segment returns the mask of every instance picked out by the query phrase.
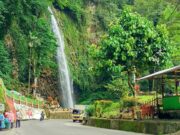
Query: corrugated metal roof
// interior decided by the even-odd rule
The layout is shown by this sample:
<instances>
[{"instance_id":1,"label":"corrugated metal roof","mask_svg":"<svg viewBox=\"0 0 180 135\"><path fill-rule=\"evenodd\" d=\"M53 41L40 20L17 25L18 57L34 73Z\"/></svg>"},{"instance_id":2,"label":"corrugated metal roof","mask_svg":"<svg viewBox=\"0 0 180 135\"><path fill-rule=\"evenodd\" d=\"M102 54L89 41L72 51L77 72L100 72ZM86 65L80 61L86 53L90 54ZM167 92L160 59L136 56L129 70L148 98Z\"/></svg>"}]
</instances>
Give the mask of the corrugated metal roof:
<instances>
[{"instance_id":1,"label":"corrugated metal roof","mask_svg":"<svg viewBox=\"0 0 180 135\"><path fill-rule=\"evenodd\" d=\"M175 77L175 71L178 78L180 77L180 65L177 66L173 67L168 69L162 70L149 75L136 79L138 81L146 79L157 78L155 77L160 77L165 74L168 75L169 74L173 75L170 77L173 78ZM171 74L172 73L174 74Z\"/></svg>"}]
</instances>

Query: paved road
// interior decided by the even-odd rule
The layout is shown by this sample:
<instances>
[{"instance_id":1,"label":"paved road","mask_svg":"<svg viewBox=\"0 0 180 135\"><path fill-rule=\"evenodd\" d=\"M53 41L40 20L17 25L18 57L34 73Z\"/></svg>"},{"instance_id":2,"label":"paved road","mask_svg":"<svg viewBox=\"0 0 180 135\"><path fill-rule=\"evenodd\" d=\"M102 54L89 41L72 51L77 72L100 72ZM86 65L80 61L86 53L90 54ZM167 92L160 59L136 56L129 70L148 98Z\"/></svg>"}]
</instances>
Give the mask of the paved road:
<instances>
[{"instance_id":1,"label":"paved road","mask_svg":"<svg viewBox=\"0 0 180 135\"><path fill-rule=\"evenodd\" d=\"M88 126L84 126L79 123L73 123L72 121L68 120L46 120L41 122L39 121L28 121L22 122L22 127L18 129L14 129L7 131L0 131L0 135L139 135L136 133L127 132L123 131L111 130L99 128L90 127Z\"/></svg>"}]
</instances>

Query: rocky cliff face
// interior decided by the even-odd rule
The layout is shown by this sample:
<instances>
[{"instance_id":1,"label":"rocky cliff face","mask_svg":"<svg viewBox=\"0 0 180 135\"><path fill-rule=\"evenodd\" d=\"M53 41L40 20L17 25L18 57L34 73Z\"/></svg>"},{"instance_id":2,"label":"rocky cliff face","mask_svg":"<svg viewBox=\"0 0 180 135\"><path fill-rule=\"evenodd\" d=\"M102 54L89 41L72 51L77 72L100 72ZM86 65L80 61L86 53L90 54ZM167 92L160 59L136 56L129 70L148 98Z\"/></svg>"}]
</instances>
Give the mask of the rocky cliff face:
<instances>
[{"instance_id":1,"label":"rocky cliff face","mask_svg":"<svg viewBox=\"0 0 180 135\"><path fill-rule=\"evenodd\" d=\"M51 74L43 73L39 79L39 83L38 90L37 92L43 97L46 99L49 97L52 97L54 100L55 98L59 99L58 95L59 96L58 80L58 77L56 76L52 76Z\"/></svg>"}]
</instances>

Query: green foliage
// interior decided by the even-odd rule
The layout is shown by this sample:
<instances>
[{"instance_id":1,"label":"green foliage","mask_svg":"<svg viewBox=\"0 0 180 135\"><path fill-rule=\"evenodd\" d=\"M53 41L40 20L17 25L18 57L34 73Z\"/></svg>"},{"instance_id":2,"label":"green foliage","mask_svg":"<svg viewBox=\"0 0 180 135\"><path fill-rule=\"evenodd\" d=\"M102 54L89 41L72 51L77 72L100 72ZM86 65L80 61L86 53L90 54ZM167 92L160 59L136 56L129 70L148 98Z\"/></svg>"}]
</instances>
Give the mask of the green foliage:
<instances>
[{"instance_id":1,"label":"green foliage","mask_svg":"<svg viewBox=\"0 0 180 135\"><path fill-rule=\"evenodd\" d=\"M121 3L117 1L119 0L110 0L96 1L96 0L93 2L97 5L95 13L95 17L97 18L98 22L98 23L102 29L107 30L108 28L108 26L112 21L113 20L117 17L120 11L118 3Z\"/></svg>"},{"instance_id":2,"label":"green foliage","mask_svg":"<svg viewBox=\"0 0 180 135\"><path fill-rule=\"evenodd\" d=\"M99 100L106 100L104 99L115 101L119 100L119 94L115 93L114 93L111 91L104 90L98 89L99 90L94 90L94 93L92 89L92 91L86 91L82 92L81 98L79 100L80 103L85 105L90 104L92 104L94 101Z\"/></svg>"},{"instance_id":3,"label":"green foliage","mask_svg":"<svg viewBox=\"0 0 180 135\"><path fill-rule=\"evenodd\" d=\"M112 101L104 100L99 100L101 101L96 101L94 105L95 105L95 116L98 117L102 117L103 112L105 108L110 107L112 103Z\"/></svg>"},{"instance_id":4,"label":"green foliage","mask_svg":"<svg viewBox=\"0 0 180 135\"><path fill-rule=\"evenodd\" d=\"M167 67L171 67L174 65L179 65L180 63L180 44L179 46L180 40L179 33L180 27L179 23L180 19L180 9L178 5L180 4L179 2L180 2L179 0L145 0L147 1L141 0L135 0L134 4L130 6L134 12L137 12L151 21L152 21L154 26L161 25L166 25L166 29L167 29L169 33L168 35L170 42L169 41L168 46L171 50L171 52L169 55L171 58L171 60L166 60L167 62L166 66L163 66L163 70L164 69ZM161 69L160 67L149 67L149 72L146 74L151 73L152 73ZM151 85L152 85L152 81L149 81L149 90L152 90Z\"/></svg>"},{"instance_id":5,"label":"green foliage","mask_svg":"<svg viewBox=\"0 0 180 135\"><path fill-rule=\"evenodd\" d=\"M0 2L0 30L2 28L4 20L4 15L2 14L4 14L6 10L3 2L1 0Z\"/></svg>"},{"instance_id":6,"label":"green foliage","mask_svg":"<svg viewBox=\"0 0 180 135\"><path fill-rule=\"evenodd\" d=\"M161 16L163 11L166 7L165 1L163 0L150 0L146 1L140 0L135 0L134 5L132 7L133 9L147 18L153 21L154 21L155 24L158 24L160 17Z\"/></svg>"},{"instance_id":7,"label":"green foliage","mask_svg":"<svg viewBox=\"0 0 180 135\"><path fill-rule=\"evenodd\" d=\"M110 97L119 97L113 89L119 87L123 87L118 85L118 78L123 78L122 84L123 83L127 84L128 78L120 74L123 70L130 72L133 66L136 66L137 72L143 75L153 69L157 70L168 64L168 67L171 62L169 58L171 46L168 36L167 26L158 23L158 25L154 26L153 18L158 17L158 11L163 11L166 7L162 4L163 10L159 7L161 4L161 0L156 5L154 1L149 3L153 7L158 7L155 12L150 11L151 15L146 15L147 19L137 14L125 10L121 13L122 9L126 9L126 4L129 7L135 7L131 10L136 11L143 7L136 3L138 1L120 0L105 0L101 1L97 0L79 0L75 2L73 1L61 0L63 1L57 1L59 6L58 9L62 12L58 17L62 21L59 21L64 32L66 43L66 50L70 67L72 73L75 91L81 96L80 102L85 104L90 103L95 99L109 98L109 95L113 93ZM72 8L73 6L77 8L81 7L85 15L86 23L79 26L79 21L72 17ZM100 44L96 45L100 37L102 36ZM90 44L94 44L87 48L87 44ZM112 89L108 91L108 85ZM129 73L129 77L133 73ZM141 15L145 15L142 12Z\"/></svg>"},{"instance_id":8,"label":"green foliage","mask_svg":"<svg viewBox=\"0 0 180 135\"><path fill-rule=\"evenodd\" d=\"M111 62L112 66L120 64L128 68L132 67L134 65L139 69L140 69L144 68L147 64L147 66L152 66L152 65L156 66L165 64L169 57L169 52L167 31L165 27L166 26L158 26L156 29L153 25L153 24L144 18L137 14L132 13L126 10L124 11L123 11L119 19L115 21L115 23L110 26L109 33L102 41L100 48L101 52L100 54L101 54L102 59L106 59Z\"/></svg>"},{"instance_id":9,"label":"green foliage","mask_svg":"<svg viewBox=\"0 0 180 135\"><path fill-rule=\"evenodd\" d=\"M56 1L60 8L63 9L66 7L67 7L68 1L69 0L58 0Z\"/></svg>"},{"instance_id":10,"label":"green foliage","mask_svg":"<svg viewBox=\"0 0 180 135\"><path fill-rule=\"evenodd\" d=\"M101 78L106 78L105 82L109 83L109 80L121 72L122 70L127 71L128 75L128 83L131 89L133 89L131 85L132 80L130 79L132 75L131 76L133 70L132 67L135 66L138 71L148 69L153 66L156 67L165 65L169 60L170 47L168 45L169 42L168 37L168 33L164 25L159 25L155 28L152 23L146 19L137 14L129 12L128 10L124 10L121 14L120 18L115 20L113 24L110 25L107 35L103 37L101 42L99 46L91 46L90 52L97 60L96 69L99 68L97 71ZM112 89L116 89L117 85L116 86L117 81L113 81L112 85L107 85ZM122 85L118 87L123 87L123 82L121 82ZM106 71L106 74L103 72Z\"/></svg>"},{"instance_id":11,"label":"green foliage","mask_svg":"<svg viewBox=\"0 0 180 135\"><path fill-rule=\"evenodd\" d=\"M0 40L4 41L4 43L7 47L8 52L7 53L8 61L4 58L1 59L6 66L1 66L2 68L0 72L0 76L4 79L6 85L11 88L16 88L22 83L24 86L28 81L28 77L29 65L33 71L31 74L32 77L39 77L44 70L47 69L52 71L52 73L56 72L56 64L54 58L56 47L56 43L51 29L50 22L49 13L47 9L49 4L53 2L49 0L42 1L38 0L8 0L6 1L0 1ZM13 77L14 77L14 72L16 72L18 78L13 78L8 74L13 71ZM32 55L30 53L30 49L29 44L33 42ZM36 37L35 41L30 38L30 33L32 33L32 36ZM1 56L6 57L3 52ZM29 64L31 60L31 65ZM1 46L2 48L2 43Z\"/></svg>"},{"instance_id":12,"label":"green foliage","mask_svg":"<svg viewBox=\"0 0 180 135\"><path fill-rule=\"evenodd\" d=\"M11 79L12 75L11 77L12 73L12 65L11 63L9 54L3 42L1 40L0 43L0 79L1 77L4 81L5 85L7 85L7 87L13 86L11 85L12 81L12 77Z\"/></svg>"},{"instance_id":13,"label":"green foliage","mask_svg":"<svg viewBox=\"0 0 180 135\"><path fill-rule=\"evenodd\" d=\"M9 30L10 31L8 35L6 36L11 40L13 38L15 42L14 45L15 43L14 47L16 48L16 58L18 62L19 76L19 80L23 82L26 82L27 78L28 59L28 54L29 52L28 45L27 41L28 42L27 36L24 34L23 34L21 29L18 25L16 21L13 21ZM10 51L13 48L9 48ZM10 54L12 54L11 51ZM12 55L11 57L13 57Z\"/></svg>"},{"instance_id":14,"label":"green foliage","mask_svg":"<svg viewBox=\"0 0 180 135\"><path fill-rule=\"evenodd\" d=\"M180 49L179 46L179 38L180 40L179 34L180 22L179 24L180 18L180 9L178 5L180 4L178 0L172 0L174 1L166 0L145 0L147 1L141 0L135 0L135 2L133 6L131 7L133 10L146 17L150 20L154 22L154 25L161 24L166 24L169 32L169 36L171 41L172 42L168 45L172 47L172 52L174 53L171 53L172 59L173 64L176 65L180 64L179 62L180 54L180 53L178 53Z\"/></svg>"},{"instance_id":15,"label":"green foliage","mask_svg":"<svg viewBox=\"0 0 180 135\"><path fill-rule=\"evenodd\" d=\"M103 111L102 117L105 118L111 118L109 119L115 118L119 118L119 113L122 106L121 107L120 103L117 103L115 102L111 104L111 106L105 108Z\"/></svg>"},{"instance_id":16,"label":"green foliage","mask_svg":"<svg viewBox=\"0 0 180 135\"><path fill-rule=\"evenodd\" d=\"M4 47L8 55L0 55L0 57L5 56L8 60L2 64L10 66L2 66L3 70L0 71L0 76L7 79L7 83L13 81L10 76L12 59L17 59L17 68L19 80L13 82L18 84L18 82L27 83L28 77L28 68L35 69L33 76L40 76L43 70L47 69L55 73L57 64L54 61L54 57L56 46L55 40L51 31L49 17L47 7L53 3L54 7L61 12L56 12L56 16L63 31L65 36L66 52L74 84L75 92L81 95L79 101L83 103L92 103L94 99L110 99L122 96L126 93L128 79L127 75L122 74L123 71L131 72L132 66L136 66L138 72L145 74L161 68L166 65L171 65L169 58L170 54L173 59L173 64L178 65L180 56L179 49L179 7L177 1L163 0L82 0L32 0L0 0L0 40L4 43ZM145 17L144 18L137 14L121 9L125 9L129 7L134 11ZM29 43L33 44L32 50L32 55L30 55ZM171 43L169 41L169 36L166 27L169 31ZM6 40L6 37L10 37L11 40ZM98 43L100 37L102 37L100 43ZM87 45L94 43L91 47ZM169 53L171 48L173 53ZM128 76L132 75L129 72Z\"/></svg>"},{"instance_id":17,"label":"green foliage","mask_svg":"<svg viewBox=\"0 0 180 135\"><path fill-rule=\"evenodd\" d=\"M83 1L81 0L75 0L77 1L71 0L55 0L55 2L54 2L57 7L58 7L58 9L62 10L69 15L71 15L69 16L80 24L85 20L82 19L86 16L84 16L84 12L82 8L83 4Z\"/></svg>"},{"instance_id":18,"label":"green foliage","mask_svg":"<svg viewBox=\"0 0 180 135\"><path fill-rule=\"evenodd\" d=\"M105 87L112 90L119 90L122 97L124 93L122 91L128 87L122 84L128 84L131 89L133 95L134 94L132 85L133 79L133 75L136 71L133 66L135 66L138 71L151 69L153 67L157 67L165 65L170 61L170 49L169 44L168 33L165 25L160 25L154 26L153 23L142 17L139 14L133 13L128 10L124 10L121 14L119 18L115 20L109 27L108 34L103 37L99 45L100 46L92 45L89 50L91 57L94 58L96 64L93 68L96 75L103 80L100 80L101 84L109 84ZM122 71L126 71L128 78L125 78L125 74L121 75ZM124 78L124 80L119 80L113 78ZM103 73L106 72L106 74Z\"/></svg>"},{"instance_id":19,"label":"green foliage","mask_svg":"<svg viewBox=\"0 0 180 135\"><path fill-rule=\"evenodd\" d=\"M121 107L122 109L122 104L119 102L115 102L104 100L99 100L101 101L97 101L92 105L90 105L89 110L87 110L88 113L89 111L91 115L89 116L92 116L104 118L119 118L119 114Z\"/></svg>"},{"instance_id":20,"label":"green foliage","mask_svg":"<svg viewBox=\"0 0 180 135\"><path fill-rule=\"evenodd\" d=\"M86 110L85 110L88 116L90 116L90 117L95 115L95 106L93 105L89 105L87 109L86 107Z\"/></svg>"},{"instance_id":21,"label":"green foliage","mask_svg":"<svg viewBox=\"0 0 180 135\"><path fill-rule=\"evenodd\" d=\"M34 67L35 69L36 67L36 75L39 76L42 70L46 68L54 68L56 64L55 63L53 60L56 48L56 44L55 39L52 32L51 31L51 27L50 29L48 22L47 24L47 20L43 18L39 18L37 21L35 30L29 35L31 46L32 44L32 60L35 60Z\"/></svg>"},{"instance_id":22,"label":"green foliage","mask_svg":"<svg viewBox=\"0 0 180 135\"><path fill-rule=\"evenodd\" d=\"M109 91L111 93L114 95L115 94L120 97L123 97L128 95L129 87L127 81L128 80L123 80L122 78L118 78L113 80L105 86Z\"/></svg>"},{"instance_id":23,"label":"green foliage","mask_svg":"<svg viewBox=\"0 0 180 135\"><path fill-rule=\"evenodd\" d=\"M5 93L6 89L4 85L3 81L0 77L0 103L5 103Z\"/></svg>"},{"instance_id":24,"label":"green foliage","mask_svg":"<svg viewBox=\"0 0 180 135\"><path fill-rule=\"evenodd\" d=\"M119 117L119 110L117 110L113 111L105 112L102 117L104 118L111 119L118 119Z\"/></svg>"},{"instance_id":25,"label":"green foliage","mask_svg":"<svg viewBox=\"0 0 180 135\"><path fill-rule=\"evenodd\" d=\"M12 66L10 62L9 55L5 47L3 42L1 40L0 43L0 71L2 74L9 75L11 74Z\"/></svg>"}]
</instances>

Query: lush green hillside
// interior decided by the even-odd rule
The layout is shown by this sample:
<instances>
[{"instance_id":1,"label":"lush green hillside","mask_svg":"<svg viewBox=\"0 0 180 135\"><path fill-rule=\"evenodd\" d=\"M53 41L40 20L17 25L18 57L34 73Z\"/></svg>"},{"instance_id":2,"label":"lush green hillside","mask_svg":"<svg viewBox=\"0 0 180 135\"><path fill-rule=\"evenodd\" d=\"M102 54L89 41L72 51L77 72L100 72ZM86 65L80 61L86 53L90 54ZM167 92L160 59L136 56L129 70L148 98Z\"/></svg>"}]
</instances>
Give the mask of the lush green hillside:
<instances>
[{"instance_id":1,"label":"lush green hillside","mask_svg":"<svg viewBox=\"0 0 180 135\"><path fill-rule=\"evenodd\" d=\"M143 17L155 26L147 26L147 28L154 27L160 27L156 29L158 29L164 33L166 37L163 42L167 42L158 44L163 47L167 46L172 53L168 52L163 56L159 59L159 63L149 64L141 64L137 62L137 76L143 75L168 67L179 64L179 40L178 35L179 29L178 20L179 7L177 7L177 1L169 1L155 0L151 1L135 0L130 1L126 0L88 0L80 0L76 1L70 0L58 0L54 2L57 17L59 20L62 28L64 32L66 44L66 50L70 67L74 82L74 87L81 101L85 101L85 99L88 99L87 102L94 99L109 98L115 98L115 99L119 97L118 91L111 91L109 87L114 86L113 89L121 86L115 83L122 83L122 81L114 79L120 77L122 78L121 71L113 73L109 73L109 76L105 65L102 64L104 68L102 69L97 69L100 58L94 58L95 50L92 51L92 46L96 46L95 48L101 44L102 39L107 35L109 30L109 26L113 24L120 17L123 10L127 9L131 9L131 12L137 12ZM148 82L144 82L144 90L151 89L151 81L149 86ZM147 62L149 60L142 61L140 56L136 61ZM138 67L142 65L142 69ZM119 63L123 66L122 62ZM142 3L145 6L141 6ZM174 29L170 28L174 26ZM149 42L144 44L150 44ZM128 59L124 61L129 61ZM148 56L150 57L150 53Z\"/></svg>"},{"instance_id":2,"label":"lush green hillside","mask_svg":"<svg viewBox=\"0 0 180 135\"><path fill-rule=\"evenodd\" d=\"M47 77L49 73L52 78L56 71L56 62L54 58L56 49L56 45L55 41L54 36L51 30L50 21L48 14L47 8L50 2L46 1L32 0L28 1L18 0L5 0L7 1L2 0L0 3L0 53L0 76L3 78L6 85L9 89L23 90L24 93L30 92L33 90L29 87L28 89L28 82L31 86L34 82L35 77L36 78L40 79L44 73Z\"/></svg>"},{"instance_id":3,"label":"lush green hillside","mask_svg":"<svg viewBox=\"0 0 180 135\"><path fill-rule=\"evenodd\" d=\"M118 98L123 94L122 90L128 91L130 84L133 66L136 66L137 76L143 75L171 66L180 64L180 43L179 39L180 25L179 21L180 9L178 0L91 0L30 0L26 1L22 0L0 0L0 77L3 78L6 85L9 89L17 89L27 94L32 92L32 87L36 79L38 79L38 92L45 96L57 96L57 66L55 57L56 53L56 44L54 36L51 30L50 21L50 17L47 8L49 6L54 7L54 11L59 24L63 31L65 39L66 49L66 53L76 95L77 101L86 103L99 98ZM135 49L140 43L145 46L143 50ZM142 55L143 59L141 62L141 56L134 54L139 52L148 51ZM123 28L127 25L132 29L124 29L114 28L120 26ZM146 81L143 89L150 89ZM163 54L157 54L157 49L162 49ZM154 34L158 36L157 40L153 39ZM140 62L147 63L142 66ZM149 30L152 35L147 35ZM121 23L122 19L124 19L125 23ZM159 61L153 63L154 59ZM119 41L118 37L124 40ZM123 53L119 51L125 49ZM122 56L117 55L122 53ZM126 15L124 11L128 12ZM132 32L134 30L134 36Z\"/></svg>"}]
</instances>

